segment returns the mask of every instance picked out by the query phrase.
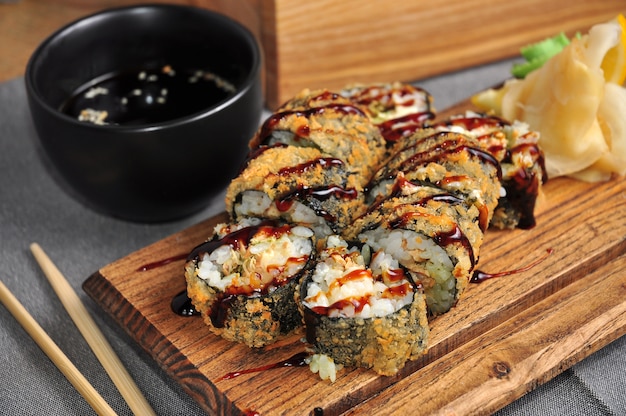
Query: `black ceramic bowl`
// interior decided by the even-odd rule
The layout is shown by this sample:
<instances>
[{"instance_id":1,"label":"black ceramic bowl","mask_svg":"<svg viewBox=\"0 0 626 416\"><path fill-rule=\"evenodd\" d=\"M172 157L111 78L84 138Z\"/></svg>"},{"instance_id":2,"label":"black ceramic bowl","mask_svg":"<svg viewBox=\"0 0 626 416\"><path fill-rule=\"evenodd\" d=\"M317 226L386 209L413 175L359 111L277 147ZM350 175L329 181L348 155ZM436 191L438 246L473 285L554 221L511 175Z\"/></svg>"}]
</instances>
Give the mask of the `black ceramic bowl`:
<instances>
[{"instance_id":1,"label":"black ceramic bowl","mask_svg":"<svg viewBox=\"0 0 626 416\"><path fill-rule=\"evenodd\" d=\"M73 195L90 207L109 215L137 222L160 222L184 217L201 210L236 174L247 152L247 143L258 126L263 106L261 82L261 51L255 37L244 27L223 15L202 8L168 5L146 5L111 9L83 18L57 31L39 46L28 63L25 80L29 106L43 152L56 175ZM79 120L76 113L89 108L107 116L102 124Z\"/></svg>"}]
</instances>

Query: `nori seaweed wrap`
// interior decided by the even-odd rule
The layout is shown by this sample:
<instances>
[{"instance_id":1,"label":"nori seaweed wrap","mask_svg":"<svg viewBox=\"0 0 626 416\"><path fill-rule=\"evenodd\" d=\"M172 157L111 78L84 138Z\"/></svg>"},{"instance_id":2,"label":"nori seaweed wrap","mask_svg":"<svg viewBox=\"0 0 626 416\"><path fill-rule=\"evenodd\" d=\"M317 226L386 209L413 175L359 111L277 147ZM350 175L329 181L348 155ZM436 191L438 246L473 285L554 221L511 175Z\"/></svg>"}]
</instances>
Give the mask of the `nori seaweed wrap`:
<instances>
[{"instance_id":1,"label":"nori seaweed wrap","mask_svg":"<svg viewBox=\"0 0 626 416\"><path fill-rule=\"evenodd\" d=\"M408 84L397 82L362 85L355 85L344 88L341 94L360 106L368 115L373 123L378 127L389 146L418 130L435 117L432 96L424 89Z\"/></svg>"},{"instance_id":2,"label":"nori seaweed wrap","mask_svg":"<svg viewBox=\"0 0 626 416\"><path fill-rule=\"evenodd\" d=\"M265 149L249 161L247 165L228 187L226 195L226 209L234 221L249 217L279 219L290 223L304 225L312 228L319 237L341 232L351 222L353 218L364 210L363 195L359 190L359 184L342 160L326 156L316 148L279 146Z\"/></svg>"},{"instance_id":3,"label":"nori seaweed wrap","mask_svg":"<svg viewBox=\"0 0 626 416\"><path fill-rule=\"evenodd\" d=\"M480 146L494 156L501 163L503 195L499 199L490 225L496 228L519 228L526 229L534 227L535 223L534 210L542 185L547 180L547 176L543 154L538 145L539 133L531 130L525 123L508 121L497 117L473 112L469 112L463 115L458 115L430 126L439 131L456 131L476 138Z\"/></svg>"},{"instance_id":4,"label":"nori seaweed wrap","mask_svg":"<svg viewBox=\"0 0 626 416\"><path fill-rule=\"evenodd\" d=\"M420 286L415 284L393 258L380 249L370 254L369 247L365 246L360 250L357 246L350 246L338 236L330 236L317 258L316 266L307 271L300 290L302 315L306 326L307 340L313 347L315 354L328 356L336 364L348 366L369 368L383 375L392 375L398 372L408 360L415 359L426 352L429 332L425 301Z\"/></svg>"},{"instance_id":5,"label":"nori seaweed wrap","mask_svg":"<svg viewBox=\"0 0 626 416\"><path fill-rule=\"evenodd\" d=\"M214 238L196 247L190 255L185 267L185 275L187 283L187 293L194 306L201 314L212 332L228 340L243 343L251 347L263 347L290 333L301 325L298 307L295 300L295 293L303 273L314 256L315 243L312 230L301 226L295 226L268 221L246 220L239 224L221 225Z\"/></svg>"},{"instance_id":6,"label":"nori seaweed wrap","mask_svg":"<svg viewBox=\"0 0 626 416\"><path fill-rule=\"evenodd\" d=\"M326 156L338 159L345 163L345 168L362 187L385 156L385 142L379 130L370 120L368 116L359 106L338 94L325 90L304 90L281 107L265 121L250 143L250 149L256 149L263 146L285 145L291 147L308 147L317 149Z\"/></svg>"}]
</instances>

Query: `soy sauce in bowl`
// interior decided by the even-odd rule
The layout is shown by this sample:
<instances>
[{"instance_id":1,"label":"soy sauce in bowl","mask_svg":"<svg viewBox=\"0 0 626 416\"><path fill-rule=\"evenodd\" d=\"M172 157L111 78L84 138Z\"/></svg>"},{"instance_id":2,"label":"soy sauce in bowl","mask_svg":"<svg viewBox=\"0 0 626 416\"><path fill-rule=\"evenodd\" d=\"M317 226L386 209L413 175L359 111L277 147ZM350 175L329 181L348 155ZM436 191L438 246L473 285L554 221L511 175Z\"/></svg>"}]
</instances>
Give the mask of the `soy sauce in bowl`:
<instances>
[{"instance_id":1,"label":"soy sauce in bowl","mask_svg":"<svg viewBox=\"0 0 626 416\"><path fill-rule=\"evenodd\" d=\"M106 74L88 82L77 89L61 106L60 111L78 120L103 125L152 125L195 114L225 100L236 92L236 88L231 82L208 70L181 68L166 65L155 69L144 69Z\"/></svg>"},{"instance_id":2,"label":"soy sauce in bowl","mask_svg":"<svg viewBox=\"0 0 626 416\"><path fill-rule=\"evenodd\" d=\"M46 39L31 56L25 75L26 92L39 146L47 165L68 193L87 206L107 215L136 222L159 222L176 220L198 212L213 203L237 172L248 151L248 144L258 127L263 110L262 55L260 45L252 32L235 20L205 8L177 5L154 4L112 8L84 17L61 28Z\"/></svg>"}]
</instances>

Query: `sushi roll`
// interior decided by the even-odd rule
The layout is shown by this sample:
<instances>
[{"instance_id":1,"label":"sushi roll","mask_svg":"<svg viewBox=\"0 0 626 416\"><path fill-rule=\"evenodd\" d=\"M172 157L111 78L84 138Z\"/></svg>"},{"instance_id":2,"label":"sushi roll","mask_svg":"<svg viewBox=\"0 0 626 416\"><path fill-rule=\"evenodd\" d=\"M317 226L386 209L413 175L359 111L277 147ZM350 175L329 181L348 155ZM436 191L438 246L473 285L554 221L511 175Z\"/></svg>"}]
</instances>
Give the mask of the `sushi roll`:
<instances>
[{"instance_id":1,"label":"sushi roll","mask_svg":"<svg viewBox=\"0 0 626 416\"><path fill-rule=\"evenodd\" d=\"M378 128L370 122L368 115L358 106L345 97L327 90L304 90L282 106L264 122L250 143L250 149L256 149L263 146L286 145L292 147L307 147L316 149L326 156L336 158L344 162L347 169L362 186L370 177L374 169L381 161L385 154L385 142Z\"/></svg>"},{"instance_id":2,"label":"sushi roll","mask_svg":"<svg viewBox=\"0 0 626 416\"><path fill-rule=\"evenodd\" d=\"M394 191L394 186L400 177L414 183L420 183L441 188L461 197L478 209L480 213L479 222L482 229L486 230L491 220L501 194L500 182L501 174L500 163L489 153L483 150L477 140L467 135L451 132L437 132L431 129L423 129L404 139L394 147L394 153L376 173L366 187L366 203L371 205L380 200L389 197Z\"/></svg>"},{"instance_id":3,"label":"sushi roll","mask_svg":"<svg viewBox=\"0 0 626 416\"><path fill-rule=\"evenodd\" d=\"M303 226L283 224L267 220L247 219L235 224L222 224L217 227L214 237L195 248L189 255L185 268L188 296L212 332L228 340L245 344L251 347L262 347L272 343L300 327L301 323L298 306L295 300L295 293L301 278L314 256L315 242L313 231Z\"/></svg>"},{"instance_id":4,"label":"sushi roll","mask_svg":"<svg viewBox=\"0 0 626 416\"><path fill-rule=\"evenodd\" d=\"M433 98L429 92L417 86L396 81L388 83L358 84L347 86L341 90L340 94L360 106L365 108L371 119L374 124L398 118L408 114L423 113L434 113Z\"/></svg>"},{"instance_id":5,"label":"sushi roll","mask_svg":"<svg viewBox=\"0 0 626 416\"><path fill-rule=\"evenodd\" d=\"M216 226L214 236L191 251L185 269L188 296L211 330L226 339L260 349L305 325L307 340L314 352L310 368L331 365L369 368L382 375L392 375L428 350L429 318L448 312L459 300L469 284L488 228L528 228L534 225L533 209L540 186L546 178L542 155L537 145L538 135L523 125L472 112L436 122L430 93L405 83L348 86L337 93L326 90L305 90L284 104L264 122L251 140L249 156L226 190L225 202L230 221Z\"/></svg>"},{"instance_id":6,"label":"sushi roll","mask_svg":"<svg viewBox=\"0 0 626 416\"><path fill-rule=\"evenodd\" d=\"M454 306L469 283L483 239L483 233L479 221L481 213L474 205L469 204L462 198L434 186L416 184L401 178L396 186L397 191L374 206L366 214L354 221L347 234L346 238L358 240L377 250L383 249L397 260L410 276L412 280L422 286L430 315L438 315L446 312Z\"/></svg>"},{"instance_id":7,"label":"sushi roll","mask_svg":"<svg viewBox=\"0 0 626 416\"><path fill-rule=\"evenodd\" d=\"M264 218L284 221L289 223L303 225L313 229L319 238L335 233L339 233L364 209L363 196L358 183L342 160L327 156L315 148L307 147L278 146L264 149L256 154L238 176L230 182L226 194L226 205L227 211L234 222L247 218Z\"/></svg>"},{"instance_id":8,"label":"sushi roll","mask_svg":"<svg viewBox=\"0 0 626 416\"><path fill-rule=\"evenodd\" d=\"M447 312L458 300L467 286L476 263L485 232L489 225L500 196L501 167L494 156L481 148L476 138L456 132L421 129L395 145L391 156L374 176L367 187L365 200L368 205L366 213L355 219L344 234L347 239L360 241L376 249L386 248L423 288L429 313L434 316Z\"/></svg>"},{"instance_id":9,"label":"sushi roll","mask_svg":"<svg viewBox=\"0 0 626 416\"><path fill-rule=\"evenodd\" d=\"M373 124L377 126L387 143L388 148L405 137L420 129L428 122L435 118L432 96L424 89L408 84L397 82L365 85L356 85L344 88L340 93L362 108L368 115Z\"/></svg>"},{"instance_id":10,"label":"sushi roll","mask_svg":"<svg viewBox=\"0 0 626 416\"><path fill-rule=\"evenodd\" d=\"M506 228L510 229L515 228L527 229L535 226L534 209L543 184L548 179L545 167L544 156L538 145L539 133L531 130L526 123L506 121L498 117L472 112L468 112L463 115L458 115L429 126L438 131L453 131L472 136L477 139L481 147L490 153L499 161L502 171L502 183L503 191L491 222L493 227L502 229Z\"/></svg>"},{"instance_id":11,"label":"sushi roll","mask_svg":"<svg viewBox=\"0 0 626 416\"><path fill-rule=\"evenodd\" d=\"M350 245L339 236L329 236L319 253L315 266L307 272L299 291L301 308L306 330L306 339L312 346L316 356L322 356L336 365L369 368L383 375L395 375L408 360L415 359L426 352L429 329L425 301L420 287L414 283L395 259L383 250L370 251L368 246Z\"/></svg>"}]
</instances>

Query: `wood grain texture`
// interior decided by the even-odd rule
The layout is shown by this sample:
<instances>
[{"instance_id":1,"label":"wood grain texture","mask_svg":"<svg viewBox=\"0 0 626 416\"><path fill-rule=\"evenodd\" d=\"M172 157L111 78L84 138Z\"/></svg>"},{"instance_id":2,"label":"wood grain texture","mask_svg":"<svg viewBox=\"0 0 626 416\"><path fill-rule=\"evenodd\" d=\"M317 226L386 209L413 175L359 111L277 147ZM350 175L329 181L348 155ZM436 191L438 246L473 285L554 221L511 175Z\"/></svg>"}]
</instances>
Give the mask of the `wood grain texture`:
<instances>
[{"instance_id":1,"label":"wood grain texture","mask_svg":"<svg viewBox=\"0 0 626 416\"><path fill-rule=\"evenodd\" d=\"M24 74L28 60L37 47L51 34L65 25L77 19L108 8L147 3L163 3L189 5L196 6L218 11L240 22L250 29L256 36L260 37L261 25L259 9L259 0L92 0L88 1L76 0L61 0L52 2L45 0L10 0L6 3L0 2L0 82L15 78Z\"/></svg>"},{"instance_id":2,"label":"wood grain texture","mask_svg":"<svg viewBox=\"0 0 626 416\"><path fill-rule=\"evenodd\" d=\"M268 53L268 101L272 109L303 88L340 88L349 83L360 82L368 83L392 80L410 81L517 55L520 46L551 36L562 31L571 34L577 31L585 31L593 24L610 19L625 8L623 0L560 0L548 2L541 0L500 1L496 0L448 0L444 2L417 0L404 1L372 0L366 2L358 0L300 2L283 0L261 2L263 20L263 43Z\"/></svg>"},{"instance_id":3,"label":"wood grain texture","mask_svg":"<svg viewBox=\"0 0 626 416\"><path fill-rule=\"evenodd\" d=\"M622 255L614 260L604 264L585 277L539 302L512 318L400 381L369 401L350 410L346 415L367 414L430 414L471 415L492 413L553 377L596 350L626 333L626 286L623 274L626 269L626 256ZM418 384L420 389L410 388Z\"/></svg>"},{"instance_id":4,"label":"wood grain texture","mask_svg":"<svg viewBox=\"0 0 626 416\"><path fill-rule=\"evenodd\" d=\"M82 287L210 414L243 414L254 411L262 415L281 414L310 414L318 407L327 415L359 411L375 414L392 409L400 413L421 408L420 413L442 412L460 415L489 413L509 403L626 332L626 296L625 254L626 250L626 180L622 179L599 184L591 184L560 178L547 182L537 214L537 225L533 230L487 231L478 268L492 273L523 267L552 249L553 253L540 265L527 272L471 285L455 309L432 322L430 352L419 360L411 362L395 377L383 377L362 369L342 370L335 383L324 382L305 368L283 368L243 375L229 380L219 380L227 373L275 363L303 350L299 333L261 351L225 341L211 334L200 319L179 317L170 310L170 300L185 287L181 260L140 272L141 266L187 253L209 235L214 224L226 219L225 215L212 218L131 254L101 269L86 280ZM421 386L419 390L409 388L414 382Z\"/></svg>"},{"instance_id":5,"label":"wood grain texture","mask_svg":"<svg viewBox=\"0 0 626 416\"><path fill-rule=\"evenodd\" d=\"M519 47L562 31L571 34L577 31L585 31L593 24L613 18L617 13L626 11L623 0L559 0L547 2L543 0L449 0L445 2L418 0L390 2L386 0L320 0L305 2L277 0L154 0L160 2L187 4L219 11L247 26L258 38L264 50L266 98L268 108L273 109L303 88L339 88L353 82L410 81L517 55ZM96 0L92 1L64 0L51 3L43 0L21 0L0 6L0 81L23 75L28 59L37 46L49 35L62 26L78 18L105 8L152 1L148 0Z\"/></svg>"}]
</instances>

